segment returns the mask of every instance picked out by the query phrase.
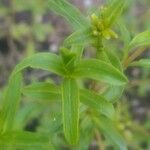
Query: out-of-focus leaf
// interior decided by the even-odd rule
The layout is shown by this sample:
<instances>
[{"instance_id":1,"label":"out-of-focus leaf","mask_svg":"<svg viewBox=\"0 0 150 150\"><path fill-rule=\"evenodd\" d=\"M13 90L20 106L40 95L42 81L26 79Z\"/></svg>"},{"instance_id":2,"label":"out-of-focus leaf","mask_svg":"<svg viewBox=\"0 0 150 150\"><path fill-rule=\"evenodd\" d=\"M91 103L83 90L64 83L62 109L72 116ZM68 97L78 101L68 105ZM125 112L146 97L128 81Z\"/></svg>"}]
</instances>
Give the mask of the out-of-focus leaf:
<instances>
[{"instance_id":1,"label":"out-of-focus leaf","mask_svg":"<svg viewBox=\"0 0 150 150\"><path fill-rule=\"evenodd\" d=\"M19 104L19 100L21 95L21 90L20 92L21 86L21 82L22 78L20 73L19 73L12 78L10 78L7 90L6 90L3 102L2 112L1 110L0 115L0 132L11 131L13 128L13 124L17 109Z\"/></svg>"},{"instance_id":2,"label":"out-of-focus leaf","mask_svg":"<svg viewBox=\"0 0 150 150\"><path fill-rule=\"evenodd\" d=\"M115 146L120 150L127 150L126 144L123 138L117 130L113 122L109 119L103 116L99 116L99 118L96 118L94 119L99 128L106 138L107 139L111 141L114 145Z\"/></svg>"},{"instance_id":3,"label":"out-of-focus leaf","mask_svg":"<svg viewBox=\"0 0 150 150\"><path fill-rule=\"evenodd\" d=\"M62 75L64 74L64 70L62 61L60 57L55 54L49 53L37 53L39 54L35 54L27 58L26 58L19 63L15 68L12 74L12 76L15 74L28 67L36 68L41 69L47 70L53 72L57 74Z\"/></svg>"},{"instance_id":4,"label":"out-of-focus leaf","mask_svg":"<svg viewBox=\"0 0 150 150\"><path fill-rule=\"evenodd\" d=\"M88 90L81 90L80 94L81 96L81 101L88 106L88 107L93 109L101 113L102 114L103 114L110 118L113 118L114 116L115 111L113 106L112 103L109 102L102 96Z\"/></svg>"},{"instance_id":5,"label":"out-of-focus leaf","mask_svg":"<svg viewBox=\"0 0 150 150\"><path fill-rule=\"evenodd\" d=\"M137 66L150 69L150 59L142 59L138 61L136 61L130 64L130 66Z\"/></svg>"},{"instance_id":6,"label":"out-of-focus leaf","mask_svg":"<svg viewBox=\"0 0 150 150\"><path fill-rule=\"evenodd\" d=\"M73 79L67 78L63 80L62 87L62 107L63 125L64 133L66 138L69 143L73 145L77 143L78 142L79 134L78 136L79 128L78 130L79 120L79 93L77 84L75 80Z\"/></svg>"},{"instance_id":7,"label":"out-of-focus leaf","mask_svg":"<svg viewBox=\"0 0 150 150\"><path fill-rule=\"evenodd\" d=\"M105 51L107 56L109 60L113 66L121 71L123 70L121 63L119 59L116 54L112 51L108 49L109 50L106 49Z\"/></svg>"},{"instance_id":8,"label":"out-of-focus leaf","mask_svg":"<svg viewBox=\"0 0 150 150\"><path fill-rule=\"evenodd\" d=\"M108 26L111 26L118 18L119 16L120 18L120 14L121 15L125 4L125 0L112 0L108 7L105 9L107 9L104 14L105 17L107 22Z\"/></svg>"},{"instance_id":9,"label":"out-of-focus leaf","mask_svg":"<svg viewBox=\"0 0 150 150\"><path fill-rule=\"evenodd\" d=\"M34 98L32 99L48 100L60 100L61 98L60 92L60 88L59 88L55 85L54 84L38 82L38 83L33 84L25 87L22 91L24 94L28 96Z\"/></svg>"},{"instance_id":10,"label":"out-of-focus leaf","mask_svg":"<svg viewBox=\"0 0 150 150\"><path fill-rule=\"evenodd\" d=\"M139 34L133 38L131 42L130 42L128 47L128 51L133 49L134 48L146 46L149 46L150 44L150 30L146 30L148 31L145 31Z\"/></svg>"},{"instance_id":11,"label":"out-of-focus leaf","mask_svg":"<svg viewBox=\"0 0 150 150\"><path fill-rule=\"evenodd\" d=\"M100 60L92 59L85 59L87 60L83 60L78 64L77 65L75 69L75 71L73 75L77 77L84 77L89 78L100 81L115 85L121 85L126 83L127 81L127 79L123 73L122 73L117 69L111 65Z\"/></svg>"},{"instance_id":12,"label":"out-of-focus leaf","mask_svg":"<svg viewBox=\"0 0 150 150\"><path fill-rule=\"evenodd\" d=\"M78 63L80 60L82 56L84 48L83 43L81 44L73 44L71 48L71 51L76 53L76 62Z\"/></svg>"},{"instance_id":13,"label":"out-of-focus leaf","mask_svg":"<svg viewBox=\"0 0 150 150\"><path fill-rule=\"evenodd\" d=\"M120 32L121 32L121 37L124 43L124 47L126 47L129 43L131 41L131 37L129 32L124 23L123 20L119 20L118 24Z\"/></svg>"},{"instance_id":14,"label":"out-of-focus leaf","mask_svg":"<svg viewBox=\"0 0 150 150\"><path fill-rule=\"evenodd\" d=\"M16 130L22 130L26 127L27 123L27 122L32 121L29 119L37 118L38 118L38 117L44 108L43 105L39 104L37 104L29 102L30 103L24 103L26 104L19 109L21 110L18 110L16 116L14 120L14 125L13 129Z\"/></svg>"},{"instance_id":15,"label":"out-of-focus leaf","mask_svg":"<svg viewBox=\"0 0 150 150\"><path fill-rule=\"evenodd\" d=\"M73 44L86 44L91 41L92 33L90 29L91 28L85 28L87 29L79 30L73 33L67 38L66 38L64 43L67 47L69 44L69 46Z\"/></svg>"},{"instance_id":16,"label":"out-of-focus leaf","mask_svg":"<svg viewBox=\"0 0 150 150\"><path fill-rule=\"evenodd\" d=\"M109 102L109 98L108 100L103 97L104 96L98 95L87 90L80 90L80 100L83 104L88 106L88 107L93 109L101 113L107 115L105 116L111 117L113 116L114 110L113 105ZM51 93L54 91L56 95L56 99L59 100L60 100L61 95L61 91L60 88L55 86L56 85L52 85L49 83L38 83L38 82L25 87L22 91L24 95L30 98L35 99L41 99L42 96L42 100L51 100ZM46 90L43 89L47 88L46 89Z\"/></svg>"},{"instance_id":17,"label":"out-of-focus leaf","mask_svg":"<svg viewBox=\"0 0 150 150\"><path fill-rule=\"evenodd\" d=\"M51 10L55 12L64 17L65 17L72 27L75 29L85 28L88 24L88 22L85 17L81 14L79 10L68 2L66 1L68 0L48 0L48 5Z\"/></svg>"},{"instance_id":18,"label":"out-of-focus leaf","mask_svg":"<svg viewBox=\"0 0 150 150\"><path fill-rule=\"evenodd\" d=\"M102 97L103 95L106 99L107 100L110 102L114 103L119 100L119 99L121 96L124 89L124 86L121 86L109 85L107 89L106 87L106 90L102 93Z\"/></svg>"},{"instance_id":19,"label":"out-of-focus leaf","mask_svg":"<svg viewBox=\"0 0 150 150\"><path fill-rule=\"evenodd\" d=\"M0 145L4 145L5 144L7 146L25 148L26 146L26 148L34 146L33 147L33 148L37 146L41 147L42 149L43 150L43 149L47 150L49 149L53 149L52 145L51 145L49 136L45 134L38 133L34 133L22 131L15 131L11 132L7 132L1 135Z\"/></svg>"}]
</instances>

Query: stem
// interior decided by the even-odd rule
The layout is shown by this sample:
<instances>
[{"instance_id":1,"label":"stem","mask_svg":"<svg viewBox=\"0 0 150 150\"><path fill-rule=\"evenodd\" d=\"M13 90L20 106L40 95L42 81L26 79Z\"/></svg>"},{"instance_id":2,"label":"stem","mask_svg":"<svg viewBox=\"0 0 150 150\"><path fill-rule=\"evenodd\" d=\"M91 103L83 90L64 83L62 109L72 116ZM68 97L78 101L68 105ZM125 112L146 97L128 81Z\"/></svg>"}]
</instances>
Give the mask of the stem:
<instances>
[{"instance_id":1,"label":"stem","mask_svg":"<svg viewBox=\"0 0 150 150\"><path fill-rule=\"evenodd\" d=\"M98 129L95 129L95 133L96 139L98 145L98 149L101 150L105 150L105 148L101 141L102 141L101 136Z\"/></svg>"}]
</instances>

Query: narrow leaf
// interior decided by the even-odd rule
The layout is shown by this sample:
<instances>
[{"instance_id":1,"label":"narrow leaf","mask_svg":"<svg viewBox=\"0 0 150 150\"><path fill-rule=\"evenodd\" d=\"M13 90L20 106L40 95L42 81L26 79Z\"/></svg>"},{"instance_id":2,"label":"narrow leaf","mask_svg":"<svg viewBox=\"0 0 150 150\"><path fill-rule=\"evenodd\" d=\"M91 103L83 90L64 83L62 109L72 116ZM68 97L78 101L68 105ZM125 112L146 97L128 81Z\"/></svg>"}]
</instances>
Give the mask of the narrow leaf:
<instances>
[{"instance_id":1,"label":"narrow leaf","mask_svg":"<svg viewBox=\"0 0 150 150\"><path fill-rule=\"evenodd\" d=\"M130 66L137 66L145 68L150 69L150 59L142 59L138 61L136 61L130 64Z\"/></svg>"},{"instance_id":2,"label":"narrow leaf","mask_svg":"<svg viewBox=\"0 0 150 150\"><path fill-rule=\"evenodd\" d=\"M78 134L79 114L79 94L77 84L75 80L73 79L65 78L62 85L62 105L63 123L64 133L66 138L69 143L73 145L77 143L78 141Z\"/></svg>"},{"instance_id":3,"label":"narrow leaf","mask_svg":"<svg viewBox=\"0 0 150 150\"><path fill-rule=\"evenodd\" d=\"M102 96L106 98L106 100L108 100L110 102L114 103L118 101L122 95L124 88L124 86L121 86L109 85L107 89L106 87L106 89L102 94Z\"/></svg>"},{"instance_id":4,"label":"narrow leaf","mask_svg":"<svg viewBox=\"0 0 150 150\"><path fill-rule=\"evenodd\" d=\"M78 29L83 28L86 26L87 26L88 22L85 17L81 14L79 10L68 2L66 1L68 0L48 0L48 5L51 10L64 17L66 18L69 23L74 29Z\"/></svg>"},{"instance_id":5,"label":"narrow leaf","mask_svg":"<svg viewBox=\"0 0 150 150\"><path fill-rule=\"evenodd\" d=\"M87 90L80 90L80 101L84 104L88 106L88 107L93 109L107 116L112 118L113 114L114 114L114 110L113 105L109 102L108 101L110 100L105 99L103 96L95 94L95 93L90 92ZM49 83L37 83L39 82L32 84L23 88L22 91L24 95L31 98L32 99L41 99L42 96L42 100L51 100L51 93L54 89L56 91L53 91L57 94L56 99L56 100L60 100L60 98L57 99L57 97L61 97L61 91L59 87L55 87L55 85L49 85ZM51 87L54 87L52 90ZM43 89L47 88L46 89L46 90ZM90 96L87 96L88 95Z\"/></svg>"},{"instance_id":6,"label":"narrow leaf","mask_svg":"<svg viewBox=\"0 0 150 150\"><path fill-rule=\"evenodd\" d=\"M48 135L38 133L34 133L23 131L14 131L12 132L6 132L5 134L1 135L0 145L3 144L8 145L6 146L17 147L30 147L34 146L32 147L38 146L44 148L45 146L45 150L49 149L53 149L52 145L50 143L50 139Z\"/></svg>"},{"instance_id":7,"label":"narrow leaf","mask_svg":"<svg viewBox=\"0 0 150 150\"><path fill-rule=\"evenodd\" d=\"M114 54L116 53L111 50L107 50L107 48L105 51L109 60L113 66L121 71L123 70L121 63L118 57L117 58L117 54Z\"/></svg>"},{"instance_id":8,"label":"narrow leaf","mask_svg":"<svg viewBox=\"0 0 150 150\"><path fill-rule=\"evenodd\" d=\"M69 46L73 44L86 44L91 41L92 37L92 33L90 29L91 28L84 28L86 29L76 31L73 33L67 38L66 39L64 43L66 46Z\"/></svg>"},{"instance_id":9,"label":"narrow leaf","mask_svg":"<svg viewBox=\"0 0 150 150\"><path fill-rule=\"evenodd\" d=\"M63 64L61 58L55 54L49 53L37 53L39 54L35 54L27 58L26 58L19 63L15 68L12 74L13 75L19 72L28 67L36 68L41 69L47 70L57 74L62 75L64 74Z\"/></svg>"},{"instance_id":10,"label":"narrow leaf","mask_svg":"<svg viewBox=\"0 0 150 150\"><path fill-rule=\"evenodd\" d=\"M60 90L56 85L48 83L43 83L38 82L38 83L33 84L25 87L22 91L23 93L29 97L32 97L33 99L46 100L59 100L61 99Z\"/></svg>"},{"instance_id":11,"label":"narrow leaf","mask_svg":"<svg viewBox=\"0 0 150 150\"><path fill-rule=\"evenodd\" d=\"M127 82L127 78L125 77L123 73L122 73L114 67L111 65L100 60L92 59L85 59L87 60L82 60L76 67L75 71L73 75L77 77L84 77L89 78L100 81L115 85L121 85L126 83Z\"/></svg>"},{"instance_id":12,"label":"narrow leaf","mask_svg":"<svg viewBox=\"0 0 150 150\"><path fill-rule=\"evenodd\" d=\"M132 41L130 42L128 47L128 51L134 48L148 46L150 45L150 30L148 30L146 31L141 33L134 37Z\"/></svg>"},{"instance_id":13,"label":"narrow leaf","mask_svg":"<svg viewBox=\"0 0 150 150\"><path fill-rule=\"evenodd\" d=\"M113 118L114 116L115 111L113 106L112 103L109 102L103 97L102 96L88 90L81 90L80 94L81 96L81 101L88 106L90 107L88 108L91 108L101 113L102 114L103 114L110 118Z\"/></svg>"},{"instance_id":14,"label":"narrow leaf","mask_svg":"<svg viewBox=\"0 0 150 150\"><path fill-rule=\"evenodd\" d=\"M17 109L19 104L19 100L21 95L21 90L20 92L21 86L21 82L22 78L20 73L16 75L12 78L10 78L7 90L6 91L3 102L2 112L1 110L0 115L0 132L11 131L13 127L13 124Z\"/></svg>"},{"instance_id":15,"label":"narrow leaf","mask_svg":"<svg viewBox=\"0 0 150 150\"><path fill-rule=\"evenodd\" d=\"M131 36L126 26L125 25L124 21L123 20L119 20L118 25L121 35L121 39L123 40L124 46L125 47L128 45L131 40Z\"/></svg>"},{"instance_id":16,"label":"narrow leaf","mask_svg":"<svg viewBox=\"0 0 150 150\"><path fill-rule=\"evenodd\" d=\"M111 26L114 22L115 24L115 22L122 13L125 3L125 0L113 0L108 7L105 13L104 14L107 19L106 18L108 26Z\"/></svg>"},{"instance_id":17,"label":"narrow leaf","mask_svg":"<svg viewBox=\"0 0 150 150\"><path fill-rule=\"evenodd\" d=\"M126 144L123 138L117 130L113 122L109 119L103 116L98 117L100 118L96 118L94 119L96 123L106 138L107 139L109 139L114 145L115 146L120 150L127 150Z\"/></svg>"}]
</instances>

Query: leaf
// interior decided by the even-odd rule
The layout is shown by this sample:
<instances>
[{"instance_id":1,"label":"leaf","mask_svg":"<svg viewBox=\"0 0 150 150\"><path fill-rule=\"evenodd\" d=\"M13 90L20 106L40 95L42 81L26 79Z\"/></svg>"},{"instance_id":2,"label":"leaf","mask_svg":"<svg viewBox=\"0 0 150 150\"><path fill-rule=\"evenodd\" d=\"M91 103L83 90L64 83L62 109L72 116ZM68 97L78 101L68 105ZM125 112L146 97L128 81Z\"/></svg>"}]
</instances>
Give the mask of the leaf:
<instances>
[{"instance_id":1,"label":"leaf","mask_svg":"<svg viewBox=\"0 0 150 150\"><path fill-rule=\"evenodd\" d=\"M108 100L110 102L114 103L118 101L122 95L124 88L124 86L121 86L109 85L107 89L106 87L106 89L102 94L102 96L106 98L106 100Z\"/></svg>"},{"instance_id":2,"label":"leaf","mask_svg":"<svg viewBox=\"0 0 150 150\"><path fill-rule=\"evenodd\" d=\"M116 127L115 127L113 122L109 119L101 115L101 116L98 117L100 118L96 118L94 119L99 128L106 138L107 139L108 139L120 150L127 150L126 144L123 138L117 130Z\"/></svg>"},{"instance_id":3,"label":"leaf","mask_svg":"<svg viewBox=\"0 0 150 150\"><path fill-rule=\"evenodd\" d=\"M130 64L130 66L137 66L145 68L150 69L150 59L142 59L138 61L136 61Z\"/></svg>"},{"instance_id":4,"label":"leaf","mask_svg":"<svg viewBox=\"0 0 150 150\"><path fill-rule=\"evenodd\" d=\"M104 12L105 19L106 17L107 19L106 20L109 27L113 25L112 24L116 23L115 22L122 13L123 9L125 5L125 0L113 0L109 5L107 9L106 7L106 12Z\"/></svg>"},{"instance_id":5,"label":"leaf","mask_svg":"<svg viewBox=\"0 0 150 150\"><path fill-rule=\"evenodd\" d=\"M80 44L84 45L91 41L92 37L92 33L90 28L84 28L86 29L76 31L73 33L67 38L65 40L64 44L67 46L69 46L73 44Z\"/></svg>"},{"instance_id":6,"label":"leaf","mask_svg":"<svg viewBox=\"0 0 150 150\"><path fill-rule=\"evenodd\" d=\"M111 50L105 49L105 51L109 60L114 67L121 71L123 70L121 63L119 59L115 53Z\"/></svg>"},{"instance_id":7,"label":"leaf","mask_svg":"<svg viewBox=\"0 0 150 150\"><path fill-rule=\"evenodd\" d=\"M17 73L28 67L36 68L41 69L47 70L60 75L63 75L65 71L64 70L62 61L60 57L55 54L49 53L38 53L36 54L35 54L27 58L26 58L19 63L15 68L12 74L12 76Z\"/></svg>"},{"instance_id":8,"label":"leaf","mask_svg":"<svg viewBox=\"0 0 150 150\"><path fill-rule=\"evenodd\" d=\"M139 34L133 38L131 42L130 42L128 47L128 51L134 48L141 47L149 46L150 44L150 30L146 30L148 31L145 31Z\"/></svg>"},{"instance_id":9,"label":"leaf","mask_svg":"<svg viewBox=\"0 0 150 150\"><path fill-rule=\"evenodd\" d=\"M53 149L52 145L50 143L50 139L48 135L39 133L33 133L25 131L13 131L11 132L7 132L1 135L0 145L1 145L5 144L6 146L17 147L22 147L22 148L26 147L26 148L34 146L33 147L33 148L37 146L41 147L41 148L46 150L51 149Z\"/></svg>"},{"instance_id":10,"label":"leaf","mask_svg":"<svg viewBox=\"0 0 150 150\"><path fill-rule=\"evenodd\" d=\"M101 113L102 114L106 115L107 117L112 118L114 117L115 111L113 106L112 103L109 102L102 96L88 90L81 90L80 95L81 95L81 99L84 104L97 111Z\"/></svg>"},{"instance_id":11,"label":"leaf","mask_svg":"<svg viewBox=\"0 0 150 150\"><path fill-rule=\"evenodd\" d=\"M88 107L93 109L109 117L112 117L114 113L114 109L112 104L106 99L102 96L95 93L93 93L87 90L83 90L83 89L79 91L80 95L80 101L84 104L88 106ZM39 82L32 84L23 88L22 91L24 95L31 98L32 99L41 99L42 96L42 100L51 100L51 94L54 89L56 91L54 91L57 95L56 94L56 100L60 100L60 98L57 98L57 97L61 97L61 92L60 88L55 86L56 85L52 85L49 83L37 83Z\"/></svg>"},{"instance_id":12,"label":"leaf","mask_svg":"<svg viewBox=\"0 0 150 150\"><path fill-rule=\"evenodd\" d=\"M34 98L32 99L48 100L59 100L61 99L60 90L56 85L48 83L46 83L42 82L44 83L37 82L39 83L35 83L25 87L26 88L23 88L22 92L29 97Z\"/></svg>"},{"instance_id":13,"label":"leaf","mask_svg":"<svg viewBox=\"0 0 150 150\"><path fill-rule=\"evenodd\" d=\"M58 14L62 16L66 19L67 19L67 20L71 26L75 29L85 28L88 24L88 22L85 17L81 14L79 10L68 2L66 1L68 0L48 0L48 4L49 8L50 9Z\"/></svg>"},{"instance_id":14,"label":"leaf","mask_svg":"<svg viewBox=\"0 0 150 150\"><path fill-rule=\"evenodd\" d=\"M76 65L75 71L73 75L73 76L78 77L90 78L96 80L104 82L115 85L121 85L126 83L127 82L127 78L125 77L123 73L122 73L114 67L113 66L109 64L104 62L104 61L93 59L86 59L81 61L80 62L77 66Z\"/></svg>"},{"instance_id":15,"label":"leaf","mask_svg":"<svg viewBox=\"0 0 150 150\"><path fill-rule=\"evenodd\" d=\"M73 145L77 144L79 136L78 138L78 136L79 128L78 130L79 120L79 93L77 84L75 80L74 79L66 78L65 78L62 84L62 107L63 125L64 133L66 138L69 143Z\"/></svg>"},{"instance_id":16,"label":"leaf","mask_svg":"<svg viewBox=\"0 0 150 150\"><path fill-rule=\"evenodd\" d=\"M78 63L82 57L84 49L84 47L83 43L81 44L72 44L71 49L71 51L76 53L76 63Z\"/></svg>"},{"instance_id":17,"label":"leaf","mask_svg":"<svg viewBox=\"0 0 150 150\"><path fill-rule=\"evenodd\" d=\"M45 105L43 108L43 104L42 106L40 102L39 104L34 102L33 103L29 102L28 102L24 104L25 105L21 107L17 112L16 116L14 120L14 125L13 130L22 130L26 127L27 123L33 119L34 118L38 118L42 111L45 110Z\"/></svg>"},{"instance_id":18,"label":"leaf","mask_svg":"<svg viewBox=\"0 0 150 150\"><path fill-rule=\"evenodd\" d=\"M3 132L7 131L11 131L13 127L13 124L17 109L19 104L19 100L21 95L21 90L20 92L21 86L21 82L22 78L20 73L16 75L12 78L10 78L9 82L4 98L3 102L2 111L0 113L0 133Z\"/></svg>"},{"instance_id":19,"label":"leaf","mask_svg":"<svg viewBox=\"0 0 150 150\"><path fill-rule=\"evenodd\" d=\"M131 36L126 26L124 21L121 19L120 19L118 23L118 25L121 35L121 39L122 39L124 43L124 47L126 47L129 43L131 40Z\"/></svg>"}]
</instances>

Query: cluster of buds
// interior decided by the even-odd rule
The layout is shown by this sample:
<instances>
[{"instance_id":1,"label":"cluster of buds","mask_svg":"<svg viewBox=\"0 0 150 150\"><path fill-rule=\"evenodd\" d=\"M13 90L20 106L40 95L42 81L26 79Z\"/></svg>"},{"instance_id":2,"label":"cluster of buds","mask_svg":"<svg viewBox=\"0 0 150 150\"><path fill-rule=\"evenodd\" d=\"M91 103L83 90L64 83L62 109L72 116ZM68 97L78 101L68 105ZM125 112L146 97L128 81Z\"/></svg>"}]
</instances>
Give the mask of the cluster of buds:
<instances>
[{"instance_id":1,"label":"cluster of buds","mask_svg":"<svg viewBox=\"0 0 150 150\"><path fill-rule=\"evenodd\" d=\"M111 29L109 28L111 27L108 27L106 20L105 21L103 14L102 16L103 12L100 16L97 16L94 12L91 16L92 30L93 35L96 37L103 37L108 40L111 38L118 38L118 35ZM103 7L102 12L106 10L104 9Z\"/></svg>"}]
</instances>

